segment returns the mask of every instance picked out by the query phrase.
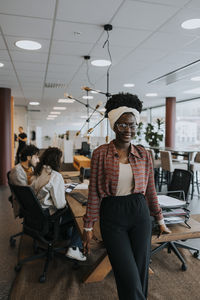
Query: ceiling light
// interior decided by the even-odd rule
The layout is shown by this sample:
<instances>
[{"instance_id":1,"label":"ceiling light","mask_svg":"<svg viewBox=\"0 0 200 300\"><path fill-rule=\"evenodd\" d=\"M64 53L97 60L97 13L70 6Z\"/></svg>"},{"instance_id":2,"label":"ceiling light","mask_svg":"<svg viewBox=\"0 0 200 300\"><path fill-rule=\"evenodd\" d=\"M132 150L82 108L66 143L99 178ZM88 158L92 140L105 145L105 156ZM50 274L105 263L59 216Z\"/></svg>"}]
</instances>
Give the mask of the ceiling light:
<instances>
[{"instance_id":1,"label":"ceiling light","mask_svg":"<svg viewBox=\"0 0 200 300\"><path fill-rule=\"evenodd\" d=\"M128 87L134 87L136 85L132 83L126 83L122 86L130 88Z\"/></svg>"},{"instance_id":2,"label":"ceiling light","mask_svg":"<svg viewBox=\"0 0 200 300\"><path fill-rule=\"evenodd\" d=\"M200 88L197 88L193 89L184 91L185 94L200 94Z\"/></svg>"},{"instance_id":3,"label":"ceiling light","mask_svg":"<svg viewBox=\"0 0 200 300\"><path fill-rule=\"evenodd\" d=\"M41 104L38 102L29 102L29 105L35 105L36 106Z\"/></svg>"},{"instance_id":4,"label":"ceiling light","mask_svg":"<svg viewBox=\"0 0 200 300\"><path fill-rule=\"evenodd\" d=\"M52 117L53 118L58 117L58 115L54 115L50 114L49 116L48 114L48 117Z\"/></svg>"},{"instance_id":5,"label":"ceiling light","mask_svg":"<svg viewBox=\"0 0 200 300\"><path fill-rule=\"evenodd\" d=\"M195 76L197 77L193 77L189 80L194 81L200 81L200 76Z\"/></svg>"},{"instance_id":6,"label":"ceiling light","mask_svg":"<svg viewBox=\"0 0 200 300\"><path fill-rule=\"evenodd\" d=\"M86 99L93 99L95 97L91 96L84 96L81 98Z\"/></svg>"},{"instance_id":7,"label":"ceiling light","mask_svg":"<svg viewBox=\"0 0 200 300\"><path fill-rule=\"evenodd\" d=\"M47 117L46 120L54 120L54 118Z\"/></svg>"},{"instance_id":8,"label":"ceiling light","mask_svg":"<svg viewBox=\"0 0 200 300\"><path fill-rule=\"evenodd\" d=\"M58 103L73 103L76 101L73 99L60 99L59 98Z\"/></svg>"},{"instance_id":9,"label":"ceiling light","mask_svg":"<svg viewBox=\"0 0 200 300\"><path fill-rule=\"evenodd\" d=\"M3 67L5 65L2 63L0 63L0 67Z\"/></svg>"},{"instance_id":10,"label":"ceiling light","mask_svg":"<svg viewBox=\"0 0 200 300\"><path fill-rule=\"evenodd\" d=\"M53 107L54 110L66 110L66 107Z\"/></svg>"},{"instance_id":11,"label":"ceiling light","mask_svg":"<svg viewBox=\"0 0 200 300\"><path fill-rule=\"evenodd\" d=\"M94 60L90 62L92 63L91 64L98 67L103 67L110 66L111 65L111 61L107 60Z\"/></svg>"},{"instance_id":12,"label":"ceiling light","mask_svg":"<svg viewBox=\"0 0 200 300\"><path fill-rule=\"evenodd\" d=\"M159 95L156 93L146 93L145 96L148 97L155 97Z\"/></svg>"},{"instance_id":13,"label":"ceiling light","mask_svg":"<svg viewBox=\"0 0 200 300\"><path fill-rule=\"evenodd\" d=\"M88 116L83 116L85 115L79 117L83 119L88 119Z\"/></svg>"},{"instance_id":14,"label":"ceiling light","mask_svg":"<svg viewBox=\"0 0 200 300\"><path fill-rule=\"evenodd\" d=\"M53 111L55 112L50 112L51 115L60 115L61 113L62 112Z\"/></svg>"},{"instance_id":15,"label":"ceiling light","mask_svg":"<svg viewBox=\"0 0 200 300\"><path fill-rule=\"evenodd\" d=\"M181 25L181 27L185 29L195 29L200 28L200 19L190 19L186 21L184 21Z\"/></svg>"},{"instance_id":16,"label":"ceiling light","mask_svg":"<svg viewBox=\"0 0 200 300\"><path fill-rule=\"evenodd\" d=\"M40 43L34 41L28 40L19 40L21 41L17 41L15 44L17 47L22 49L29 50L37 50L41 48L42 47Z\"/></svg>"}]
</instances>

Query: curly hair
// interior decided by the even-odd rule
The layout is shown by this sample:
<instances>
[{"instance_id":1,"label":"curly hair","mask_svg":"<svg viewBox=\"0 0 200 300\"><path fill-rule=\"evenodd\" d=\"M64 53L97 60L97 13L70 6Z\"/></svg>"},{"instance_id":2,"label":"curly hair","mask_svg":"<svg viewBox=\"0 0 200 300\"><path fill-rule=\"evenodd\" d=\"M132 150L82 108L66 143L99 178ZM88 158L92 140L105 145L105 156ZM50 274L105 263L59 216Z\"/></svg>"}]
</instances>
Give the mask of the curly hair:
<instances>
[{"instance_id":1,"label":"curly hair","mask_svg":"<svg viewBox=\"0 0 200 300\"><path fill-rule=\"evenodd\" d=\"M37 154L38 156L39 152L39 149L35 146L31 144L30 145L26 145L22 150L20 154L20 160L23 162L27 161L27 157L29 156L33 157L32 156Z\"/></svg>"},{"instance_id":2,"label":"curly hair","mask_svg":"<svg viewBox=\"0 0 200 300\"><path fill-rule=\"evenodd\" d=\"M61 162L62 152L59 148L55 147L50 147L44 151L40 158L40 162L37 165L34 171L34 174L38 176L41 174L43 166L45 165L50 166L53 170L58 171L60 170L60 166Z\"/></svg>"},{"instance_id":3,"label":"curly hair","mask_svg":"<svg viewBox=\"0 0 200 300\"><path fill-rule=\"evenodd\" d=\"M136 109L140 114L142 110L142 101L140 101L137 95L135 95L128 93L119 93L111 96L108 100L105 106L106 110L105 115L105 117L108 117L108 113L112 110L122 106L125 106L130 107Z\"/></svg>"}]
</instances>

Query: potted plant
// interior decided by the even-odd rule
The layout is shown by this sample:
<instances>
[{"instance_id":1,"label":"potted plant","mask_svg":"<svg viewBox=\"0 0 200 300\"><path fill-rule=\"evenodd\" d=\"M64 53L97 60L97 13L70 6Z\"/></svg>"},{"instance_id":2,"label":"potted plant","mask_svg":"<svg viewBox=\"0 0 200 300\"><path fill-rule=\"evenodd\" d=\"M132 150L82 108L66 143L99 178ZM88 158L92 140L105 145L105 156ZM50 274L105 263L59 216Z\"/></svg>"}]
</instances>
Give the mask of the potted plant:
<instances>
[{"instance_id":1,"label":"potted plant","mask_svg":"<svg viewBox=\"0 0 200 300\"><path fill-rule=\"evenodd\" d=\"M162 143L164 135L163 133L163 129L162 125L165 123L160 119L158 118L156 121L156 125L154 125L150 123L148 123L146 128L145 135L145 139L149 146L154 147L159 147L161 141ZM155 158L157 159L158 157L159 149L154 149L155 153Z\"/></svg>"}]
</instances>

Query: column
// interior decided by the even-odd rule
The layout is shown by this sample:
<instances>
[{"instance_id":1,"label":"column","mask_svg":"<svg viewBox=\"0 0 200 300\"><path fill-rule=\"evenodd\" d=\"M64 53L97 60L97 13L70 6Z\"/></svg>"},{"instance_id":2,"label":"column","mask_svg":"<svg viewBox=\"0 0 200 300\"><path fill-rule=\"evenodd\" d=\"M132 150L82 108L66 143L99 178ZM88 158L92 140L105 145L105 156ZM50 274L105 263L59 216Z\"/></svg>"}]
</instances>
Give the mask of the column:
<instances>
[{"instance_id":1,"label":"column","mask_svg":"<svg viewBox=\"0 0 200 300\"><path fill-rule=\"evenodd\" d=\"M7 183L7 172L11 169L12 143L13 136L11 136L11 89L7 88L0 88L0 135L1 133L0 144L0 185L6 185Z\"/></svg>"},{"instance_id":2,"label":"column","mask_svg":"<svg viewBox=\"0 0 200 300\"><path fill-rule=\"evenodd\" d=\"M167 97L166 100L166 107L165 126L165 146L168 147L175 147L175 133L176 115L176 98L174 97Z\"/></svg>"}]
</instances>

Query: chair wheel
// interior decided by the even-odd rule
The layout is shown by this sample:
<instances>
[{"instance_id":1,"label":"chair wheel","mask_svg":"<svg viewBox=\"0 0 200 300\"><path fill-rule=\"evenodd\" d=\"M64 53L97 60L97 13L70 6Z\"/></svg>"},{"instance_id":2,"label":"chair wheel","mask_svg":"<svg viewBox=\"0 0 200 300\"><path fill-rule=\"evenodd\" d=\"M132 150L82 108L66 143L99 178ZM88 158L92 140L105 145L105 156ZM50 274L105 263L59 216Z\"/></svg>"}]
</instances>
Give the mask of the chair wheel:
<instances>
[{"instance_id":1,"label":"chair wheel","mask_svg":"<svg viewBox=\"0 0 200 300\"><path fill-rule=\"evenodd\" d=\"M187 270L187 266L184 264L182 264L182 268L181 266L182 271L186 271Z\"/></svg>"},{"instance_id":2,"label":"chair wheel","mask_svg":"<svg viewBox=\"0 0 200 300\"><path fill-rule=\"evenodd\" d=\"M19 264L17 264L14 269L15 269L16 272L19 272L21 270L22 266Z\"/></svg>"},{"instance_id":3,"label":"chair wheel","mask_svg":"<svg viewBox=\"0 0 200 300\"><path fill-rule=\"evenodd\" d=\"M198 258L199 255L199 251L197 251L193 253L193 257Z\"/></svg>"},{"instance_id":4,"label":"chair wheel","mask_svg":"<svg viewBox=\"0 0 200 300\"><path fill-rule=\"evenodd\" d=\"M10 240L10 247L14 248L16 245L16 240L15 239L11 237Z\"/></svg>"},{"instance_id":5,"label":"chair wheel","mask_svg":"<svg viewBox=\"0 0 200 300\"><path fill-rule=\"evenodd\" d=\"M39 282L42 283L44 283L46 280L46 276L45 275L41 275L39 278Z\"/></svg>"}]
</instances>

